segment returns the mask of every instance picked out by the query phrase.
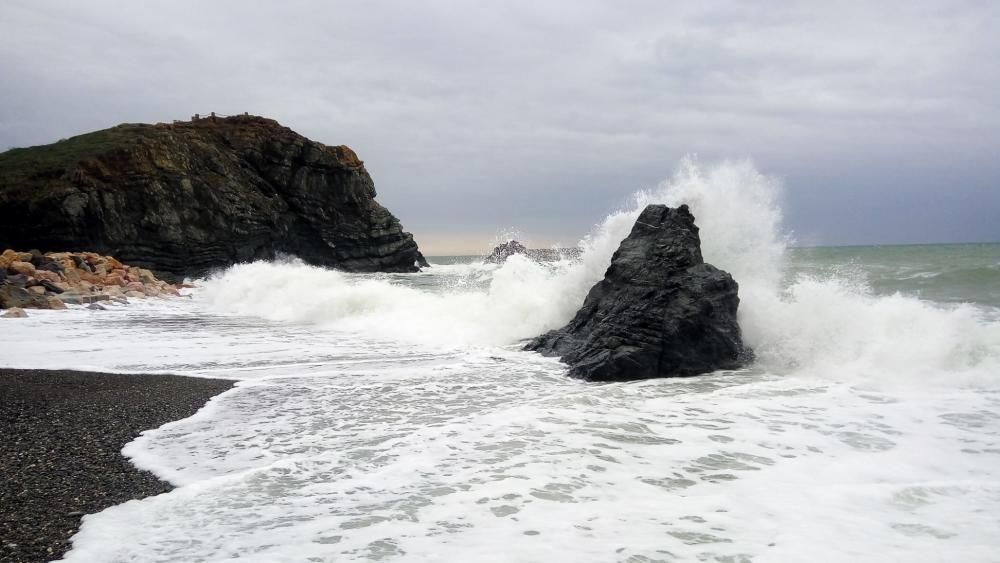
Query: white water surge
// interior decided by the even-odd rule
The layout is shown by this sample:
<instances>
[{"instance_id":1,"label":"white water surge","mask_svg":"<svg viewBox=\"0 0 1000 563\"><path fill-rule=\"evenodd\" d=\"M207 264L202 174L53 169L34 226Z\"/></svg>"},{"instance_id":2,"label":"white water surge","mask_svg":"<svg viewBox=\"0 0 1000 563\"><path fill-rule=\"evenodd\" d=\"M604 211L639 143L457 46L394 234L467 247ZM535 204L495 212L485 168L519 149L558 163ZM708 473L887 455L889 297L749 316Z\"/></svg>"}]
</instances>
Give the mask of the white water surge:
<instances>
[{"instance_id":1,"label":"white water surge","mask_svg":"<svg viewBox=\"0 0 1000 563\"><path fill-rule=\"evenodd\" d=\"M66 367L238 378L243 381L190 418L147 433L124 450L137 463L180 487L169 494L127 503L87 517L65 561L348 561L992 561L1000 548L1000 329L993 304L948 305L868 290L863 276L787 275L776 184L746 163L725 163L706 169L688 159L670 180L596 227L580 260L538 264L516 256L501 267L470 264L442 265L414 275L347 275L291 262L238 265L203 283L190 299L141 303L96 314L84 310L36 315L17 324L0 323L9 367ZM705 259L731 272L740 284L742 327L759 360L749 369L688 379L600 385L570 380L558 361L519 351L518 341L563 324L571 317L646 203L689 204L701 229Z\"/></svg>"}]
</instances>

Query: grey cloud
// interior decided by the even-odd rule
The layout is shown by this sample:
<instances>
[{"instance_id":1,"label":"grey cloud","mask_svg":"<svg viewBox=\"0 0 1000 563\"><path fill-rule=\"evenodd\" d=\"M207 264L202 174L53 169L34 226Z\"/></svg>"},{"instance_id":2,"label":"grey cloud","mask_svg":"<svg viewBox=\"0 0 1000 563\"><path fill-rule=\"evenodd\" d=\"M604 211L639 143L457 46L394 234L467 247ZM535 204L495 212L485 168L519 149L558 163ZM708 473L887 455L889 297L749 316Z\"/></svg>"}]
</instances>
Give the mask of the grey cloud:
<instances>
[{"instance_id":1,"label":"grey cloud","mask_svg":"<svg viewBox=\"0 0 1000 563\"><path fill-rule=\"evenodd\" d=\"M669 175L682 154L697 152L705 159L752 156L762 170L786 178L789 226L811 242L918 242L922 240L1000 239L1000 200L996 159L1000 138L998 9L993 2L657 2L363 2L12 2L0 6L0 147L41 143L120 122L170 120L206 111L264 113L319 141L349 144L368 162L383 200L419 238L471 237L468 246L485 245L495 231L511 226L544 240L573 241L631 193ZM892 201L901 202L899 219L885 220Z\"/></svg>"}]
</instances>

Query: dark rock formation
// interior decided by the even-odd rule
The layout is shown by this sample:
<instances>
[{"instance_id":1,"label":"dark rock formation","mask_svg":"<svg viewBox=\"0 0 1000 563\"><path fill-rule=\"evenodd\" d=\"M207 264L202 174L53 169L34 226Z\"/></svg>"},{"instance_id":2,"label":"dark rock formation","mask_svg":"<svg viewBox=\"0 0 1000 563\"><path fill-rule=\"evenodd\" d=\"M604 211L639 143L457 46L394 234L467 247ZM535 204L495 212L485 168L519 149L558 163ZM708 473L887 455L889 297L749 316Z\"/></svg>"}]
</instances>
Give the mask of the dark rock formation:
<instances>
[{"instance_id":1,"label":"dark rock formation","mask_svg":"<svg viewBox=\"0 0 1000 563\"><path fill-rule=\"evenodd\" d=\"M526 254L529 250L516 240L510 240L495 247L490 254L483 258L484 263L494 263L499 264L504 262L511 256L517 254Z\"/></svg>"},{"instance_id":2,"label":"dark rock formation","mask_svg":"<svg viewBox=\"0 0 1000 563\"><path fill-rule=\"evenodd\" d=\"M195 276L236 262L271 258L280 253L294 254L309 263L352 271L410 272L425 263L412 237L391 213L376 202L373 182L356 154L346 146L328 146L308 139L271 120L252 115L162 124L128 124L67 139L51 145L9 150L0 156L0 248L38 248L44 251L83 250L106 254L170 277Z\"/></svg>"},{"instance_id":3,"label":"dark rock formation","mask_svg":"<svg viewBox=\"0 0 1000 563\"><path fill-rule=\"evenodd\" d=\"M502 264L511 256L516 254L524 256L536 262L551 262L569 259L577 259L581 254L583 249L577 248L551 248L529 249L524 246L518 241L512 240L494 247L490 254L484 257L483 263L491 263Z\"/></svg>"},{"instance_id":4,"label":"dark rock formation","mask_svg":"<svg viewBox=\"0 0 1000 563\"><path fill-rule=\"evenodd\" d=\"M614 254L604 279L591 289L582 307L568 325L535 338L525 348L547 355L559 355L570 367L570 374L587 380L614 381L690 375L738 367L749 352L744 349L736 316L739 302L737 284L730 275L703 261L697 228L686 204L675 209L651 204L643 211L629 235Z\"/></svg>"}]
</instances>

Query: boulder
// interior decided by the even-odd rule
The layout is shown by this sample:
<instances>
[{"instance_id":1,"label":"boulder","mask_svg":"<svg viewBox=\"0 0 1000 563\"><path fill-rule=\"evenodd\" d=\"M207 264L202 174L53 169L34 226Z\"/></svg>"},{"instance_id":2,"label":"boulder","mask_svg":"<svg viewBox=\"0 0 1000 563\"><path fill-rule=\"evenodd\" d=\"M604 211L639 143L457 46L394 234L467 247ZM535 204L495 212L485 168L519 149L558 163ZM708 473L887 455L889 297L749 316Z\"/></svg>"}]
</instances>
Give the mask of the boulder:
<instances>
[{"instance_id":1,"label":"boulder","mask_svg":"<svg viewBox=\"0 0 1000 563\"><path fill-rule=\"evenodd\" d=\"M525 349L559 357L569 365L572 376L595 381L617 381L695 375L722 369L738 368L749 356L749 350L744 347L737 319L738 285L729 274L703 261L698 230L687 205L672 209L662 205L651 205L644 209L630 233L615 253L603 280L592 287L578 313L566 326L533 339Z\"/></svg>"},{"instance_id":2,"label":"boulder","mask_svg":"<svg viewBox=\"0 0 1000 563\"><path fill-rule=\"evenodd\" d=\"M15 307L7 310L4 314L0 315L0 318L25 318L29 315L21 308Z\"/></svg>"},{"instance_id":3,"label":"boulder","mask_svg":"<svg viewBox=\"0 0 1000 563\"><path fill-rule=\"evenodd\" d=\"M14 261L8 266L8 270L13 273L31 277L34 276L36 269L30 262L24 261Z\"/></svg>"},{"instance_id":4,"label":"boulder","mask_svg":"<svg viewBox=\"0 0 1000 563\"><path fill-rule=\"evenodd\" d=\"M118 273L112 273L105 277L104 281L105 285L112 285L117 286L124 287L127 283L123 275Z\"/></svg>"},{"instance_id":5,"label":"boulder","mask_svg":"<svg viewBox=\"0 0 1000 563\"><path fill-rule=\"evenodd\" d=\"M36 269L34 276L38 281L45 280L55 283L62 281L62 279L59 274L53 271L40 269Z\"/></svg>"},{"instance_id":6,"label":"boulder","mask_svg":"<svg viewBox=\"0 0 1000 563\"><path fill-rule=\"evenodd\" d=\"M42 270L52 272L57 274L63 272L64 268L59 262L41 253L39 250L35 249L30 251L31 256L30 263L38 270Z\"/></svg>"},{"instance_id":7,"label":"boulder","mask_svg":"<svg viewBox=\"0 0 1000 563\"><path fill-rule=\"evenodd\" d=\"M17 254L14 250L10 249L6 249L0 256L0 269L6 270L9 265L13 262L17 260Z\"/></svg>"},{"instance_id":8,"label":"boulder","mask_svg":"<svg viewBox=\"0 0 1000 563\"><path fill-rule=\"evenodd\" d=\"M74 267L72 268L67 268L64 273L64 276L67 282L74 284L78 284L81 280L80 271Z\"/></svg>"},{"instance_id":9,"label":"boulder","mask_svg":"<svg viewBox=\"0 0 1000 563\"><path fill-rule=\"evenodd\" d=\"M483 260L484 263L491 263L500 264L504 262L511 256L517 254L527 254L529 250L516 240L510 240L495 247Z\"/></svg>"},{"instance_id":10,"label":"boulder","mask_svg":"<svg viewBox=\"0 0 1000 563\"><path fill-rule=\"evenodd\" d=\"M139 269L138 276L141 283L145 284L149 284L156 283L157 279L152 272L146 269Z\"/></svg>"},{"instance_id":11,"label":"boulder","mask_svg":"<svg viewBox=\"0 0 1000 563\"><path fill-rule=\"evenodd\" d=\"M9 283L0 284L0 309L17 308L29 308L46 309L50 307L44 296Z\"/></svg>"},{"instance_id":12,"label":"boulder","mask_svg":"<svg viewBox=\"0 0 1000 563\"><path fill-rule=\"evenodd\" d=\"M46 299L48 304L48 308L55 310L62 310L68 308L65 304L60 298L52 296L48 296Z\"/></svg>"},{"instance_id":13,"label":"boulder","mask_svg":"<svg viewBox=\"0 0 1000 563\"><path fill-rule=\"evenodd\" d=\"M59 282L53 282L46 279L41 279L43 280L39 280L38 285L42 287L47 291L56 294L60 294L64 292L64 289L60 286Z\"/></svg>"},{"instance_id":14,"label":"boulder","mask_svg":"<svg viewBox=\"0 0 1000 563\"><path fill-rule=\"evenodd\" d=\"M72 254L71 258L76 268L88 273L94 273L90 265L86 259L82 255L76 254Z\"/></svg>"},{"instance_id":15,"label":"boulder","mask_svg":"<svg viewBox=\"0 0 1000 563\"><path fill-rule=\"evenodd\" d=\"M126 124L41 146L0 153L0 248L38 248L42 250L85 249L92 251L76 268L108 272L120 266L120 262L100 261L101 255L113 255L122 262L150 270L169 282L202 275L219 267L286 254L298 256L307 263L355 272L412 272L427 264L411 234L404 231L397 217L377 202L374 182L359 157L347 146L333 146L310 140L270 119L248 115L165 124Z\"/></svg>"}]
</instances>

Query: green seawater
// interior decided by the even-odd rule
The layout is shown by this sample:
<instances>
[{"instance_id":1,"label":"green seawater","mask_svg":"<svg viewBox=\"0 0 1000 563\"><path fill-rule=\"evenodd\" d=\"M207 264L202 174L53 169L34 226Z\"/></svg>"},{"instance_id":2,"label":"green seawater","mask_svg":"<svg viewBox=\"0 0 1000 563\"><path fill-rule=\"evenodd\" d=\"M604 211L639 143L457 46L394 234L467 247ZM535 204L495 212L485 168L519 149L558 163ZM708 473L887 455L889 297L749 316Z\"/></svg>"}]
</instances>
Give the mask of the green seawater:
<instances>
[{"instance_id":1,"label":"green seawater","mask_svg":"<svg viewBox=\"0 0 1000 563\"><path fill-rule=\"evenodd\" d=\"M805 275L821 278L836 276L868 287L873 294L882 295L898 293L930 301L946 303L970 303L992 307L1000 307L1000 243L982 243L978 244L959 244L796 248L790 250L786 278Z\"/></svg>"}]
</instances>

